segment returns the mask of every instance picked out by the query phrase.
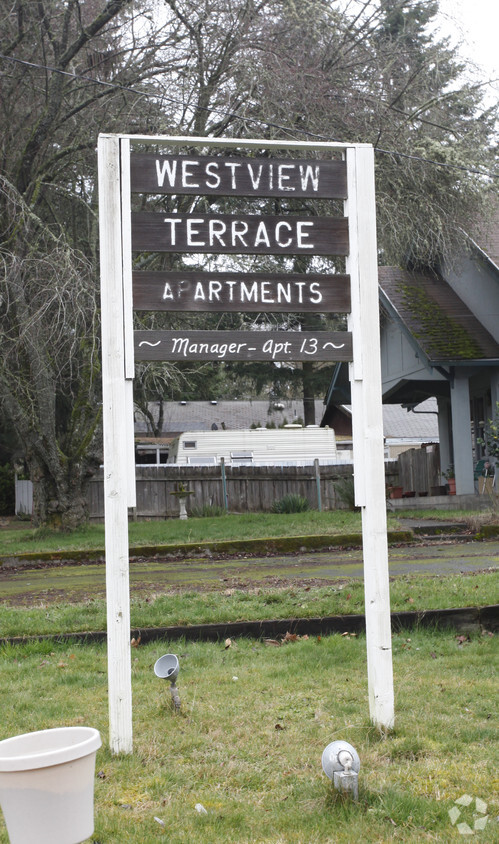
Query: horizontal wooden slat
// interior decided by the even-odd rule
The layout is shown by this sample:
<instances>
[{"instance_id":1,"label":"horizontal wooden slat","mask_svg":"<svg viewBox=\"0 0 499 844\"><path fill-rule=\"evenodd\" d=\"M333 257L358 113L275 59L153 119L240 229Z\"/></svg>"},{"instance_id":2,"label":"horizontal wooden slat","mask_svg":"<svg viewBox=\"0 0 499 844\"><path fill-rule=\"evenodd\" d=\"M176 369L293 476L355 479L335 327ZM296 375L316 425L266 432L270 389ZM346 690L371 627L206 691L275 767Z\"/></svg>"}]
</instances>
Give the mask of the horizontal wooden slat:
<instances>
[{"instance_id":1,"label":"horizontal wooden slat","mask_svg":"<svg viewBox=\"0 0 499 844\"><path fill-rule=\"evenodd\" d=\"M274 254L347 255L349 250L348 222L346 218L304 216L232 215L174 214L145 212L132 213L132 250L137 251L150 251L182 253L247 254Z\"/></svg>"},{"instance_id":2,"label":"horizontal wooden slat","mask_svg":"<svg viewBox=\"0 0 499 844\"><path fill-rule=\"evenodd\" d=\"M352 361L352 341L350 332L314 332L253 331L151 331L135 331L135 360L159 360L163 361L184 360L295 361L309 360L316 361Z\"/></svg>"},{"instance_id":3,"label":"horizontal wooden slat","mask_svg":"<svg viewBox=\"0 0 499 844\"><path fill-rule=\"evenodd\" d=\"M136 310L169 311L253 312L263 311L295 312L349 313L350 308L350 279L348 275L318 274L229 273L137 271L133 275L133 303Z\"/></svg>"},{"instance_id":4,"label":"horizontal wooden slat","mask_svg":"<svg viewBox=\"0 0 499 844\"><path fill-rule=\"evenodd\" d=\"M291 198L300 197L334 198L343 199L347 197L346 165L344 161L336 160L321 161L311 160L233 157L155 155L151 154L131 154L131 191L153 194L174 194L279 197Z\"/></svg>"}]
</instances>

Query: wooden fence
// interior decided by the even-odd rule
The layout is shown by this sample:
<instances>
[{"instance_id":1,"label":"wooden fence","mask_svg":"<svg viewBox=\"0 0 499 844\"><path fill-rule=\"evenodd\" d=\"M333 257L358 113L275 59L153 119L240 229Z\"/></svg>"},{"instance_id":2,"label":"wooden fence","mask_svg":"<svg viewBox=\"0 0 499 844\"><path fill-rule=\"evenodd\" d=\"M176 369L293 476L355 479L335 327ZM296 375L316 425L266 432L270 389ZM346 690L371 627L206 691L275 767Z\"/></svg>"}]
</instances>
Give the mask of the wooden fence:
<instances>
[{"instance_id":1,"label":"wooden fence","mask_svg":"<svg viewBox=\"0 0 499 844\"><path fill-rule=\"evenodd\" d=\"M229 512L253 512L270 511L274 502L278 501L290 492L306 498L312 508L326 510L339 509L347 507L338 490L352 479L352 465L291 467L287 466L163 466L152 467L136 466L137 505L132 514L137 519L161 519L179 516L179 505L174 492L181 483L191 492L188 499L187 511L207 505L225 507L225 497ZM99 522L104 516L103 481L101 472L90 481L88 494L89 518ZM398 484L397 461L386 464L386 485Z\"/></svg>"},{"instance_id":2,"label":"wooden fence","mask_svg":"<svg viewBox=\"0 0 499 844\"><path fill-rule=\"evenodd\" d=\"M440 476L440 466L439 447L435 444L430 447L417 449L411 449L399 455L398 462L400 482L404 496L412 495L421 496L442 494Z\"/></svg>"}]
</instances>

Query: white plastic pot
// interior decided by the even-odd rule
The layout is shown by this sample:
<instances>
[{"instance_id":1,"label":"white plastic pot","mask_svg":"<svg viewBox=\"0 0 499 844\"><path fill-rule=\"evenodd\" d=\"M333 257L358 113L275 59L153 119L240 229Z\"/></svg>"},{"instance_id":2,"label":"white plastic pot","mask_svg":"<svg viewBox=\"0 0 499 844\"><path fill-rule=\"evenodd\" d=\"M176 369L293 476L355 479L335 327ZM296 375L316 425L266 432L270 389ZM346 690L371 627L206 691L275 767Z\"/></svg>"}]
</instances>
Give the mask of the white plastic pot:
<instances>
[{"instance_id":1,"label":"white plastic pot","mask_svg":"<svg viewBox=\"0 0 499 844\"><path fill-rule=\"evenodd\" d=\"M78 844L92 835L94 828L94 784L96 751L102 745L98 730L88 727L61 727L17 736L0 741L0 800L11 844Z\"/></svg>"}]
</instances>

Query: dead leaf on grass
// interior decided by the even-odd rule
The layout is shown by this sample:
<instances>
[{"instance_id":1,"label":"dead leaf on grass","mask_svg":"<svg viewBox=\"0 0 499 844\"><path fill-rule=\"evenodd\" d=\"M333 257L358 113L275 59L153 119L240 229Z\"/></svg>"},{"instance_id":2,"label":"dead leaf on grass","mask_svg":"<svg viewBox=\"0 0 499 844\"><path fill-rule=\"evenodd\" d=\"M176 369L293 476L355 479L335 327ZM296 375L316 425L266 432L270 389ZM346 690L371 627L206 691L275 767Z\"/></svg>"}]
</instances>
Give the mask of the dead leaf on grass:
<instances>
[{"instance_id":1,"label":"dead leaf on grass","mask_svg":"<svg viewBox=\"0 0 499 844\"><path fill-rule=\"evenodd\" d=\"M469 635L463 635L465 634L461 635L457 635L456 639L458 646L461 646L468 643L470 639Z\"/></svg>"},{"instance_id":2,"label":"dead leaf on grass","mask_svg":"<svg viewBox=\"0 0 499 844\"><path fill-rule=\"evenodd\" d=\"M225 650L229 649L231 647L232 643L231 639L229 638L228 637L225 641Z\"/></svg>"},{"instance_id":3,"label":"dead leaf on grass","mask_svg":"<svg viewBox=\"0 0 499 844\"><path fill-rule=\"evenodd\" d=\"M263 643L267 646L275 646L279 647L281 646L281 642L275 639L265 638Z\"/></svg>"}]
</instances>

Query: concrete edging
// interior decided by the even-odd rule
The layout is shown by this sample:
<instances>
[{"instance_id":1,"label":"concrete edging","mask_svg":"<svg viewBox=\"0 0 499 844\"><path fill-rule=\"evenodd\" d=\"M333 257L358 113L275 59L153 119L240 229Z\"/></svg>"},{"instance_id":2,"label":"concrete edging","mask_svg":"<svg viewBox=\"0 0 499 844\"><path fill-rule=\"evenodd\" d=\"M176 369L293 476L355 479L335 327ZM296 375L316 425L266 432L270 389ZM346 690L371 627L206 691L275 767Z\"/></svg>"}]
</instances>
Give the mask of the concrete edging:
<instances>
[{"instance_id":1,"label":"concrete edging","mask_svg":"<svg viewBox=\"0 0 499 844\"><path fill-rule=\"evenodd\" d=\"M303 536L275 537L241 540L226 540L167 545L131 546L129 550L130 559L151 556L171 557L180 554L187 556L208 551L215 553L268 552L283 553L303 550L317 550L341 547L362 547L362 533L351 534L326 535L320 534ZM44 552L30 552L0 556L0 569L3 564L7 567L20 566L38 562L66 563L86 561L105 562L105 549ZM414 532L409 529L388 532L388 543L393 544L414 541Z\"/></svg>"},{"instance_id":2,"label":"concrete edging","mask_svg":"<svg viewBox=\"0 0 499 844\"><path fill-rule=\"evenodd\" d=\"M284 637L288 632L296 635L322 636L336 634L365 632L365 616L361 614L340 616L281 619L239 622L228 622L194 625L183 625L157 628L135 629L131 631L130 638L140 639L141 644L162 640L173 641L184 639L195 641L221 641L227 638L246 637L255 639ZM460 633L475 633L485 630L492 632L499 632L499 604L483 607L474 607L421 611L391 612L392 632L422 628L450 629ZM57 643L70 642L88 644L104 642L108 639L105 631L88 631L80 633L50 634L37 636L7 637L0 639L0 644L14 645L45 641Z\"/></svg>"}]
</instances>

